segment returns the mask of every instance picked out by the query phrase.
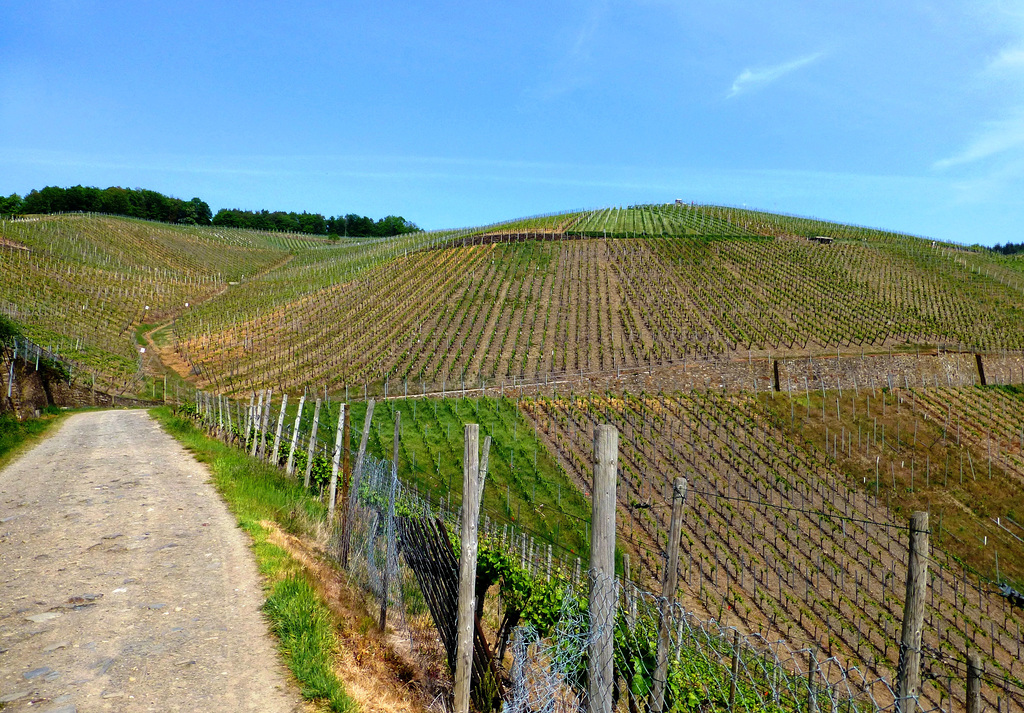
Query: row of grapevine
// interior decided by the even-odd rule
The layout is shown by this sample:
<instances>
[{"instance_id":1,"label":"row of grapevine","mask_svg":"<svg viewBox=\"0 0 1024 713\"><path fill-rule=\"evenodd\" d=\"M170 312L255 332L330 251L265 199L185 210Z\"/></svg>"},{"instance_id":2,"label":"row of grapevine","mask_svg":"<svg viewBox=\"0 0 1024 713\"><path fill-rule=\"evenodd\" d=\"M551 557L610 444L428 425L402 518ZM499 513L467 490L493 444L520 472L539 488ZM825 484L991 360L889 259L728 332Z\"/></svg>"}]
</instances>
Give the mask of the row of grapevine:
<instances>
[{"instance_id":1,"label":"row of grapevine","mask_svg":"<svg viewBox=\"0 0 1024 713\"><path fill-rule=\"evenodd\" d=\"M456 386L543 379L547 375L603 372L657 365L679 365L700 356L738 354L740 350L781 356L833 349L847 352L922 344L960 345L983 350L1024 348L1024 322L1016 317L1020 296L1011 285L963 268L938 248L882 243L839 243L827 247L799 241L752 238L661 238L503 243L418 250L375 262L355 247L323 249L295 256L289 265L229 291L176 323L177 346L184 357L201 372L202 383L239 392L279 382L291 388L327 384L334 389L367 385L377 394L399 382L441 392ZM342 249L364 258L344 257Z\"/></svg>"},{"instance_id":2,"label":"row of grapevine","mask_svg":"<svg viewBox=\"0 0 1024 713\"><path fill-rule=\"evenodd\" d=\"M538 400L524 407L581 488L587 482L589 434L598 423L614 423L622 432L620 507L626 518L622 535L653 577L659 577L668 526L667 511L671 480L680 475L689 477L692 494L683 527L686 556L681 575L686 608L764 635L812 641L829 654L851 662L862 662L878 676L891 676L895 668L907 558L900 521L887 506L901 485L885 481L880 494L858 485L837 467L834 458L810 441L794 439L764 402L771 399L697 391L667 395L597 395ZM1024 617L991 591L986 581L964 570L957 560L934 548L926 613L928 665L933 678L924 691L934 704L951 692L943 683L966 649L983 651L987 665L1004 677L1023 682L1021 627ZM952 695L963 701L962 683L953 682ZM937 538L944 547L950 540L943 530Z\"/></svg>"}]
</instances>

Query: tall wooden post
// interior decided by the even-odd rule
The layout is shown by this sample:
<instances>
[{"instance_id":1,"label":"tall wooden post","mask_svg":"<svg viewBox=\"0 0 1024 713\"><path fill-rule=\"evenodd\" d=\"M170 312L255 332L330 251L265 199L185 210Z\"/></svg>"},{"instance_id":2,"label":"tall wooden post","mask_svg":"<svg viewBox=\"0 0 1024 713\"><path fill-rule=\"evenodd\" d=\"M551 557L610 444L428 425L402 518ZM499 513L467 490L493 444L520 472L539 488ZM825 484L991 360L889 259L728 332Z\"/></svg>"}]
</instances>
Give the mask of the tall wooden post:
<instances>
[{"instance_id":1,"label":"tall wooden post","mask_svg":"<svg viewBox=\"0 0 1024 713\"><path fill-rule=\"evenodd\" d=\"M251 394L244 429L244 439L243 448L245 448L248 443L249 437L251 433L252 424L254 412L255 394ZM177 402L177 395L176 400Z\"/></svg>"},{"instance_id":2,"label":"tall wooden post","mask_svg":"<svg viewBox=\"0 0 1024 713\"><path fill-rule=\"evenodd\" d=\"M591 640L589 646L588 713L610 713L612 709L614 618L617 601L617 584L614 567L616 504L616 488L618 457L618 431L613 425L604 425L594 428L594 479L592 491L591 541L589 610L591 617Z\"/></svg>"},{"instance_id":3,"label":"tall wooden post","mask_svg":"<svg viewBox=\"0 0 1024 713\"><path fill-rule=\"evenodd\" d=\"M351 482L346 505L346 514L344 518L340 558L343 567L347 567L351 543L352 522L358 497L363 461L365 456L375 403L374 399L370 399L367 404L367 408L361 438L354 469L351 475ZM349 439L346 435L346 445Z\"/></svg>"},{"instance_id":4,"label":"tall wooden post","mask_svg":"<svg viewBox=\"0 0 1024 713\"><path fill-rule=\"evenodd\" d=\"M275 431L275 436L271 459L271 463L276 466L278 464L279 452L284 421L286 414L286 410L288 399L288 394L283 392L281 407Z\"/></svg>"},{"instance_id":5,"label":"tall wooden post","mask_svg":"<svg viewBox=\"0 0 1024 713\"><path fill-rule=\"evenodd\" d=\"M338 475L340 468L340 461L342 446L342 442L343 426L345 418L345 411L348 405L341 402L336 431L335 445L332 456L332 468L328 498L328 521L333 525L336 506L337 488Z\"/></svg>"},{"instance_id":6,"label":"tall wooden post","mask_svg":"<svg viewBox=\"0 0 1024 713\"><path fill-rule=\"evenodd\" d=\"M464 441L464 474L463 485L459 591L458 606L454 709L456 713L468 713L470 705L471 675L475 621L475 587L477 550L478 500L474 496L478 491L478 450L479 428L478 424L465 424Z\"/></svg>"},{"instance_id":7,"label":"tall wooden post","mask_svg":"<svg viewBox=\"0 0 1024 713\"><path fill-rule=\"evenodd\" d=\"M380 609L379 625L382 632L386 631L390 569L391 564L394 559L394 518L395 496L398 478L398 469L401 423L401 412L396 411L394 421L393 454L387 518L384 529L386 538L385 559L382 575L382 591Z\"/></svg>"},{"instance_id":8,"label":"tall wooden post","mask_svg":"<svg viewBox=\"0 0 1024 713\"><path fill-rule=\"evenodd\" d=\"M307 459L304 477L304 487L308 489L310 485L311 472L313 465L320 412L322 405L322 400L318 397L315 404L313 420L307 450Z\"/></svg>"},{"instance_id":9,"label":"tall wooden post","mask_svg":"<svg viewBox=\"0 0 1024 713\"><path fill-rule=\"evenodd\" d=\"M663 578L662 598L660 603L659 622L659 634L657 648L656 666L650 698L650 713L660 713L664 707L664 695L667 677L671 611L674 604L677 585L679 551L683 509L687 486L687 479L680 477L673 482L673 499L666 567Z\"/></svg>"},{"instance_id":10,"label":"tall wooden post","mask_svg":"<svg viewBox=\"0 0 1024 713\"><path fill-rule=\"evenodd\" d=\"M229 444L234 440L234 432L231 415L231 402L228 397L224 397L225 409L227 419L226 423L225 442Z\"/></svg>"},{"instance_id":11,"label":"tall wooden post","mask_svg":"<svg viewBox=\"0 0 1024 713\"><path fill-rule=\"evenodd\" d=\"M261 421L264 399L264 391L260 390L259 395L258 404L254 413L252 421L253 431L252 435L253 437L250 450L250 456L255 458L259 441L259 429Z\"/></svg>"},{"instance_id":12,"label":"tall wooden post","mask_svg":"<svg viewBox=\"0 0 1024 713\"><path fill-rule=\"evenodd\" d=\"M734 630L733 635L733 646L731 670L731 676L728 709L730 711L735 710L735 702L738 683L740 659L740 635L738 630Z\"/></svg>"},{"instance_id":13,"label":"tall wooden post","mask_svg":"<svg viewBox=\"0 0 1024 713\"><path fill-rule=\"evenodd\" d=\"M906 593L897 675L897 710L901 713L915 713L917 699L920 693L920 658L927 577L927 567L929 548L928 513L919 511L912 514L910 525L910 536Z\"/></svg>"},{"instance_id":14,"label":"tall wooden post","mask_svg":"<svg viewBox=\"0 0 1024 713\"><path fill-rule=\"evenodd\" d=\"M298 406L296 418L293 426L293 430L289 453L286 465L286 475L291 476L294 472L294 457L297 445L302 413L306 397L304 393L301 398Z\"/></svg>"},{"instance_id":15,"label":"tall wooden post","mask_svg":"<svg viewBox=\"0 0 1024 713\"><path fill-rule=\"evenodd\" d=\"M257 456L262 459L266 458L266 438L269 427L269 422L271 410L273 389L268 389L264 406L264 410L262 418L257 451Z\"/></svg>"},{"instance_id":16,"label":"tall wooden post","mask_svg":"<svg viewBox=\"0 0 1024 713\"><path fill-rule=\"evenodd\" d=\"M349 536L352 526L351 518L355 515L349 506L350 501L352 477L351 460L351 428L350 409L346 408L342 439L343 444L342 451L342 485L341 502L344 507L342 529L342 536L339 546L339 560L343 568L347 568L349 552Z\"/></svg>"},{"instance_id":17,"label":"tall wooden post","mask_svg":"<svg viewBox=\"0 0 1024 713\"><path fill-rule=\"evenodd\" d=\"M489 434L484 440L480 461L477 498L478 502L478 507L482 507L482 500L489 464L489 452L492 440L492 438Z\"/></svg>"},{"instance_id":18,"label":"tall wooden post","mask_svg":"<svg viewBox=\"0 0 1024 713\"><path fill-rule=\"evenodd\" d=\"M813 645L808 653L807 687L808 689L808 713L817 713L818 709L817 702L817 694L815 681L815 677L818 666L817 659L817 648Z\"/></svg>"},{"instance_id":19,"label":"tall wooden post","mask_svg":"<svg viewBox=\"0 0 1024 713\"><path fill-rule=\"evenodd\" d=\"M981 689L982 663L980 655L974 652L969 652L967 659L967 676L966 697L967 713L981 713Z\"/></svg>"},{"instance_id":20,"label":"tall wooden post","mask_svg":"<svg viewBox=\"0 0 1024 713\"><path fill-rule=\"evenodd\" d=\"M375 403L375 399L370 399L367 403L367 408L360 443L353 474L353 485L352 492L357 493L361 478L363 464L370 431Z\"/></svg>"}]
</instances>

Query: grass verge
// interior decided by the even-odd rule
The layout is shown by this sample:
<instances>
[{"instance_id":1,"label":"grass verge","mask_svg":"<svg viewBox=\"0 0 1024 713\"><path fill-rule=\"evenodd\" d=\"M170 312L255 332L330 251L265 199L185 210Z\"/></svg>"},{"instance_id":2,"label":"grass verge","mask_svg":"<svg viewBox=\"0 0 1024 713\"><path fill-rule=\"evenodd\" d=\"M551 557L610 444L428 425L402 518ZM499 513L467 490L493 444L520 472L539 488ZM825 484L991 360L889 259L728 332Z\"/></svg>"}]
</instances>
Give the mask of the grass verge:
<instances>
[{"instance_id":1,"label":"grass verge","mask_svg":"<svg viewBox=\"0 0 1024 713\"><path fill-rule=\"evenodd\" d=\"M48 407L42 417L18 421L12 414L0 414L0 469L4 466L27 447L37 442L53 426L60 421L64 414L61 410L55 407Z\"/></svg>"},{"instance_id":2,"label":"grass verge","mask_svg":"<svg viewBox=\"0 0 1024 713\"><path fill-rule=\"evenodd\" d=\"M159 407L149 411L170 435L174 436L199 460L209 465L215 486L225 499L241 526L252 537L252 546L268 595L264 610L279 641L279 650L300 686L304 697L329 710L341 713L358 710L358 706L345 690L333 667L338 646L332 614L325 602L321 600L306 571L288 552L269 541L270 530L261 523L270 520L292 533L302 529L302 524L324 519L324 507L305 493L300 485L288 480L276 469L250 458L241 451L206 436L189 419L174 415L169 407Z\"/></svg>"}]
</instances>

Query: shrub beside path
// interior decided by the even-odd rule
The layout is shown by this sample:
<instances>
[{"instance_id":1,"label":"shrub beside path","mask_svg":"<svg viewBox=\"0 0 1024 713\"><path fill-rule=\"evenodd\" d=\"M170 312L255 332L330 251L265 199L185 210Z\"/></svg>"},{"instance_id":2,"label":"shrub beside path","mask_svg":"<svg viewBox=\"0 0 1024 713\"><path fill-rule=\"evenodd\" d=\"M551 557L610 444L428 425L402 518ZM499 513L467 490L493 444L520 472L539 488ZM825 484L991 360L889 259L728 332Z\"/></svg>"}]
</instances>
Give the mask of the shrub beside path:
<instances>
[{"instance_id":1,"label":"shrub beside path","mask_svg":"<svg viewBox=\"0 0 1024 713\"><path fill-rule=\"evenodd\" d=\"M50 437L0 471L0 702L5 711L57 711L64 713L95 711L301 711L306 709L278 657L260 609L264 596L246 537L210 483L205 469L143 411L107 411L74 414Z\"/></svg>"}]
</instances>

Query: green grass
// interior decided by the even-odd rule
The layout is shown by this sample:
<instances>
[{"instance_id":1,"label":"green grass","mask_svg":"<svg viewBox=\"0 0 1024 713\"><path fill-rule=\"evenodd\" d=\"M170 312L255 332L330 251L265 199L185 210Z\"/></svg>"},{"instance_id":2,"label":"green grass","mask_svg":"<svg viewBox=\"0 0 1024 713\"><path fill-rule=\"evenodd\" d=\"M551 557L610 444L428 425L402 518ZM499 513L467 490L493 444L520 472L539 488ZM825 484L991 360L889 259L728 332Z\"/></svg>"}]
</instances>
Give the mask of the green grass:
<instances>
[{"instance_id":1,"label":"green grass","mask_svg":"<svg viewBox=\"0 0 1024 713\"><path fill-rule=\"evenodd\" d=\"M464 424L479 423L481 445L488 434L492 439L483 503L483 514L514 523L521 528L554 543L586 561L589 545L586 535L590 514L589 504L545 446L536 439L533 428L523 417L514 399L485 398L405 399L377 403L367 450L376 456L391 460L393 447L394 413L401 412L402 430L399 458L399 478L438 501L450 497L454 508L461 503ZM356 402L352 405L353 447L358 448L357 430L363 427L366 405Z\"/></svg>"},{"instance_id":2,"label":"green grass","mask_svg":"<svg viewBox=\"0 0 1024 713\"><path fill-rule=\"evenodd\" d=\"M47 407L44 417L24 420L20 422L11 414L0 414L0 468L5 465L26 447L36 442L54 425L59 422L62 412L55 407Z\"/></svg>"},{"instance_id":3,"label":"green grass","mask_svg":"<svg viewBox=\"0 0 1024 713\"><path fill-rule=\"evenodd\" d=\"M268 596L264 609L278 638L281 653L298 682L305 698L323 704L330 710L339 712L356 711L358 707L334 672L333 662L338 645L332 615L326 603L321 600L304 569L287 551L269 541L271 531L261 523L271 520L290 532L301 532L306 524L322 520L325 514L323 505L305 493L301 485L288 480L275 468L250 458L241 451L206 436L187 418L174 415L167 406L150 410L151 414L200 461L208 464L216 487L244 530L249 533L259 569L267 582Z\"/></svg>"},{"instance_id":4,"label":"green grass","mask_svg":"<svg viewBox=\"0 0 1024 713\"><path fill-rule=\"evenodd\" d=\"M486 435L492 438L481 519L488 515L498 522L509 522L547 542L553 542L572 556L588 560L590 505L548 448L536 438L533 426L523 416L514 398L477 397L473 398L408 398L376 403L367 450L377 458L391 460L393 455L394 414L400 411L402 426L398 468L400 481L427 496L434 503L450 501L453 509L461 507L463 440L465 423L479 423L481 448ZM332 452L339 413L339 400L322 406L317 438L326 448L327 458ZM350 403L352 462L359 446L367 406L365 402ZM297 457L302 464L314 411L312 396L304 405ZM298 408L298 399L290 396L285 423L292 425ZM283 438L280 453L286 459L290 442ZM274 419L280 402L275 402Z\"/></svg>"}]
</instances>

